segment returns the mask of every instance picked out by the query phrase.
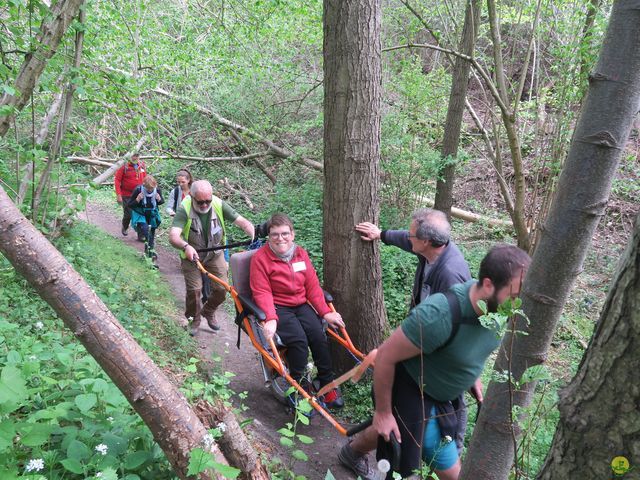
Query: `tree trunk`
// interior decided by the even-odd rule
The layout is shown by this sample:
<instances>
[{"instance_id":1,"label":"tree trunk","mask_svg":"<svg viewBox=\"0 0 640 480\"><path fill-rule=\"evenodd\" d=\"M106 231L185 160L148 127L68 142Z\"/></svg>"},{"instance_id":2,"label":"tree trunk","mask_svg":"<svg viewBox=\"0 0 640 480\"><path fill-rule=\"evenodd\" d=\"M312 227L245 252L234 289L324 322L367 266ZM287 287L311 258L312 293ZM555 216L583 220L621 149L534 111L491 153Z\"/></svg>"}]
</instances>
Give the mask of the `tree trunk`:
<instances>
[{"instance_id":1,"label":"tree trunk","mask_svg":"<svg viewBox=\"0 0 640 480\"><path fill-rule=\"evenodd\" d=\"M53 101L46 114L34 142L36 146L41 146L47 137L49 128L60 108L63 96L62 93L56 93L54 97ZM20 205L26 196L28 187L34 180L34 167L33 162L29 162L26 166L25 171L20 183L16 200L16 204Z\"/></svg>"},{"instance_id":2,"label":"tree trunk","mask_svg":"<svg viewBox=\"0 0 640 480\"><path fill-rule=\"evenodd\" d=\"M56 52L63 35L71 22L78 12L83 0L60 0L53 8L40 27L40 33L34 42L36 46L35 50L25 55L25 59L15 81L14 87L17 92L16 96L4 93L0 99L0 106L12 106L17 111L21 111L30 99L36 83L48 61ZM0 138L5 135L15 114L13 113L5 116L0 116Z\"/></svg>"},{"instance_id":3,"label":"tree trunk","mask_svg":"<svg viewBox=\"0 0 640 480\"><path fill-rule=\"evenodd\" d=\"M513 341L512 358L509 362L511 336L507 335L502 343L495 366L496 371L510 370L517 381L526 369L545 361L553 334L574 281L581 270L599 219L604 214L617 165L624 150L634 118L640 107L640 31L640 10L638 0L619 0L614 3L607 32L600 55L576 129L567 159L559 180L557 192L524 284L522 308L530 320L529 327L520 321L518 327L529 335L516 335ZM502 479L507 477L514 461L514 437L510 423L511 407L508 392L508 384L491 382L462 471L462 479ZM514 399L514 404L526 407L530 404L535 384L526 384ZM602 439L608 432L601 431Z\"/></svg>"},{"instance_id":4,"label":"tree trunk","mask_svg":"<svg viewBox=\"0 0 640 480\"><path fill-rule=\"evenodd\" d=\"M57 123L55 135L49 150L49 154L47 163L42 173L36 189L35 196L33 202L33 218L36 218L42 194L48 182L54 165L60 154L61 145L72 110L74 93L76 89L76 85L71 79L66 88L64 105L60 116ZM72 71L77 72L81 65L84 36L84 29L76 30L75 49ZM81 8L79 14L78 20L81 25L84 25L86 17L85 9Z\"/></svg>"},{"instance_id":5,"label":"tree trunk","mask_svg":"<svg viewBox=\"0 0 640 480\"><path fill-rule=\"evenodd\" d=\"M381 8L379 0L361 0L349 2L338 0L324 0L324 156L323 243L325 287L334 295L336 307L342 314L356 346L365 353L379 344L386 321L382 292L380 258L378 242L363 242L354 231L354 226L361 221L378 222L379 210L380 110L381 82ZM337 369L347 367L346 362L340 361Z\"/></svg>"},{"instance_id":6,"label":"tree trunk","mask_svg":"<svg viewBox=\"0 0 640 480\"><path fill-rule=\"evenodd\" d=\"M207 431L177 388L172 384L123 327L89 286L67 261L19 211L0 186L0 251L16 269L50 305L122 392L150 429L179 477L185 478L191 448L199 447ZM227 463L215 444L213 450L218 462Z\"/></svg>"},{"instance_id":7,"label":"tree trunk","mask_svg":"<svg viewBox=\"0 0 640 480\"><path fill-rule=\"evenodd\" d=\"M100 185L114 175L117 170L127 161L128 161L135 152L139 151L144 144L147 139L147 135L143 135L138 141L135 147L130 151L121 159L116 162L110 167L92 180L93 183Z\"/></svg>"},{"instance_id":8,"label":"tree trunk","mask_svg":"<svg viewBox=\"0 0 640 480\"><path fill-rule=\"evenodd\" d=\"M513 197L513 209L510 213L516 233L518 246L526 251L530 250L531 242L529 233L526 223L524 207L525 203L525 184L521 146L516 124L516 111L510 107L510 103L502 53L502 44L500 30L500 25L497 13L495 0L487 0L489 21L493 50L493 56L495 68L496 86L501 100L499 104L503 123L507 136L514 172L515 191ZM499 164L495 167L500 173L502 160L499 154L494 158ZM526 64L522 75L526 75Z\"/></svg>"},{"instance_id":9,"label":"tree trunk","mask_svg":"<svg viewBox=\"0 0 640 480\"><path fill-rule=\"evenodd\" d=\"M450 219L453 202L453 189L456 166L454 162L457 155L467 92L471 63L460 57L456 57L453 70L451 90L444 132L442 151L442 158L446 159L450 157L452 161L440 173L437 183L434 208L443 211ZM467 4L461 40L459 49L461 53L472 57L479 29L482 0L469 0Z\"/></svg>"},{"instance_id":10,"label":"tree trunk","mask_svg":"<svg viewBox=\"0 0 640 480\"><path fill-rule=\"evenodd\" d=\"M637 466L640 431L640 391L638 380L640 368L640 215L636 220L634 235L623 258L611 287L596 329L576 375L568 387L562 390L559 403L560 421L545 464L537 479L546 480L569 478L602 479L611 477L611 460L617 456L625 456L628 460L635 459L635 470ZM639 478L636 470L635 478Z\"/></svg>"}]
</instances>

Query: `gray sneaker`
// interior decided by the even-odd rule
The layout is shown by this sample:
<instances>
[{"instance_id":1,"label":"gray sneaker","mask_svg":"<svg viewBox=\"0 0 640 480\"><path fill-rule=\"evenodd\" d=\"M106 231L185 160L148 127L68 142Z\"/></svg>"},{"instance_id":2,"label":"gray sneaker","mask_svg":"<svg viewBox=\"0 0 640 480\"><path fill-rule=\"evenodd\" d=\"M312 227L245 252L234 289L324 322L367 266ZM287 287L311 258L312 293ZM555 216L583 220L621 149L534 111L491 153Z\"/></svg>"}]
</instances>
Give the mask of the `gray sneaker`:
<instances>
[{"instance_id":1,"label":"gray sneaker","mask_svg":"<svg viewBox=\"0 0 640 480\"><path fill-rule=\"evenodd\" d=\"M361 480L377 480L376 472L369 465L367 454L361 454L352 449L349 443L346 443L339 452L338 457L339 461L346 467L354 472Z\"/></svg>"}]
</instances>

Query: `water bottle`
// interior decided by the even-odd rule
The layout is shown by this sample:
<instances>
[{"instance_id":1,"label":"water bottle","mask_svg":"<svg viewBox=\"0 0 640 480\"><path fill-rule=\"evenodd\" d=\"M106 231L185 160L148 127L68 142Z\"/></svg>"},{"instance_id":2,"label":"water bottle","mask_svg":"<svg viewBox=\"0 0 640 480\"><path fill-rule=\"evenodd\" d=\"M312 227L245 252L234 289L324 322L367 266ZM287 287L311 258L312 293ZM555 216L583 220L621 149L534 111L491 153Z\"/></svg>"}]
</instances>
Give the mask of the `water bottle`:
<instances>
[{"instance_id":1,"label":"water bottle","mask_svg":"<svg viewBox=\"0 0 640 480\"><path fill-rule=\"evenodd\" d=\"M376 480L385 480L389 471L390 471L391 467L389 461L385 459L382 459L377 462L377 465Z\"/></svg>"}]
</instances>

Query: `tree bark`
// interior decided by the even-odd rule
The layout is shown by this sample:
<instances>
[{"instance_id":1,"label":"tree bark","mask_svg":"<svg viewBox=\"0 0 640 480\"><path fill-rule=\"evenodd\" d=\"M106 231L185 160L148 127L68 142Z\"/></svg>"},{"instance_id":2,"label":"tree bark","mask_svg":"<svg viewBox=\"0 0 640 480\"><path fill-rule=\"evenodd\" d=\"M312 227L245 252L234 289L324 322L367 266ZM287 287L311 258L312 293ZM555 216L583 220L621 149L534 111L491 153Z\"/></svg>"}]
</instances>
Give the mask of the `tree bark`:
<instances>
[{"instance_id":1,"label":"tree bark","mask_svg":"<svg viewBox=\"0 0 640 480\"><path fill-rule=\"evenodd\" d=\"M121 159L116 162L110 167L92 180L93 183L100 185L114 175L117 170L130 158L134 152L139 151L144 144L147 139L147 135L143 135L138 141L134 149L130 151Z\"/></svg>"},{"instance_id":2,"label":"tree bark","mask_svg":"<svg viewBox=\"0 0 640 480\"><path fill-rule=\"evenodd\" d=\"M621 261L590 343L575 377L561 393L559 403L560 419L553 442L542 470L537 478L541 480L564 478L603 479L611 476L611 460L617 456L625 456L628 460L635 459L635 471L640 452L640 411L637 407L640 403L640 389L638 379L640 368L640 215L636 220L634 234Z\"/></svg>"},{"instance_id":3,"label":"tree bark","mask_svg":"<svg viewBox=\"0 0 640 480\"><path fill-rule=\"evenodd\" d=\"M452 158L453 160L457 156L469 79L471 63L460 57L456 57L453 70L451 90L445 126L442 150L441 154L443 159ZM474 50L480 24L480 16L482 0L469 0L466 7L464 23L459 49L462 54L473 57ZM441 170L437 183L434 208L443 211L450 219L453 202L453 190L456 165L452 162Z\"/></svg>"},{"instance_id":4,"label":"tree bark","mask_svg":"<svg viewBox=\"0 0 640 480\"><path fill-rule=\"evenodd\" d=\"M64 105L61 114L58 119L56 130L52 143L49 149L49 157L46 166L42 173L36 189L33 205L33 218L36 218L36 212L38 212L42 193L49 180L52 169L55 162L59 158L61 145L72 110L74 93L76 89L76 85L73 81L69 81L66 89ZM73 63L73 71L77 71L81 67L84 36L84 29L76 30L75 49ZM85 25L86 13L84 8L80 8L78 20L81 25Z\"/></svg>"},{"instance_id":5,"label":"tree bark","mask_svg":"<svg viewBox=\"0 0 640 480\"><path fill-rule=\"evenodd\" d=\"M349 2L338 0L324 0L324 156L323 243L325 288L334 295L336 307L341 312L356 346L364 353L379 345L386 320L382 292L380 258L378 242L363 242L354 231L354 225L363 221L378 222L379 205L381 59L381 8L379 0L361 0ZM348 367L341 356L338 367Z\"/></svg>"},{"instance_id":6,"label":"tree bark","mask_svg":"<svg viewBox=\"0 0 640 480\"><path fill-rule=\"evenodd\" d=\"M511 335L504 337L494 368L498 371L511 369L514 380L519 380L526 369L545 361L552 337L564 305L576 278L582 267L598 222L604 214L616 169L626 144L633 121L640 107L640 28L640 3L636 0L619 0L614 3L607 32L600 55L576 129L565 165L560 177L557 192L524 284L522 308L531 322L528 326L519 320L517 328L528 333L513 337L513 353L509 359ZM514 461L514 437L510 423L511 408L507 384L490 382L485 400L461 474L462 479L507 478ZM514 404L525 407L530 404L535 386L532 382L515 395Z\"/></svg>"},{"instance_id":7,"label":"tree bark","mask_svg":"<svg viewBox=\"0 0 640 480\"><path fill-rule=\"evenodd\" d=\"M185 478L191 448L199 447L207 431L191 409L186 399L153 362L123 327L89 286L67 261L19 211L0 186L0 251L53 309L109 376L148 426L179 477ZM215 444L212 448L218 462L227 463Z\"/></svg>"},{"instance_id":8,"label":"tree bark","mask_svg":"<svg viewBox=\"0 0 640 480\"><path fill-rule=\"evenodd\" d=\"M44 142L48 134L49 128L60 108L63 96L61 92L54 95L53 101L48 110L42 123L34 142L36 146L41 146ZM16 200L16 204L20 205L23 201L26 195L30 183L34 181L34 173L33 162L28 162L25 168L25 171L20 183Z\"/></svg>"},{"instance_id":9,"label":"tree bark","mask_svg":"<svg viewBox=\"0 0 640 480\"><path fill-rule=\"evenodd\" d=\"M507 83L501 48L502 44L500 30L500 25L497 15L495 0L487 0L490 29L493 47L493 56L495 67L496 87L502 101L499 103L503 124L505 128L509 146L514 174L515 191L513 197L513 203L514 207L511 213L513 223L516 234L518 246L526 251L530 248L531 242L529 232L526 223L524 207L525 201L525 184L522 154L519 135L516 129L516 110L511 108L507 88ZM500 172L502 159L496 155L497 163L496 167ZM526 69L522 75L526 75Z\"/></svg>"},{"instance_id":10,"label":"tree bark","mask_svg":"<svg viewBox=\"0 0 640 480\"><path fill-rule=\"evenodd\" d=\"M40 26L40 32L35 41L36 49L25 55L25 59L15 81L14 87L17 93L15 96L4 93L0 99L0 106L12 106L15 111L21 111L30 99L36 83L48 61L56 52L63 35L71 22L78 12L83 0L61 0L56 4ZM15 113L8 115L0 116L0 137L4 136L8 130Z\"/></svg>"}]
</instances>

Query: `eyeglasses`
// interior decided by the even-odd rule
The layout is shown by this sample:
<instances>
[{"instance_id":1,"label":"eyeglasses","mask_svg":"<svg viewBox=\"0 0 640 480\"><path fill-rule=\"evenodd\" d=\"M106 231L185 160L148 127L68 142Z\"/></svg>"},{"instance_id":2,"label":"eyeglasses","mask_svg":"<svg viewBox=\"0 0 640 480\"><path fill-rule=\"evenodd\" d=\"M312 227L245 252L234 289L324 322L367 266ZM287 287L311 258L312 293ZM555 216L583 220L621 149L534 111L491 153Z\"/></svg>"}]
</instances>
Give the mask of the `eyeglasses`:
<instances>
[{"instance_id":1,"label":"eyeglasses","mask_svg":"<svg viewBox=\"0 0 640 480\"><path fill-rule=\"evenodd\" d=\"M409 238L420 238L416 235L413 235L409 234L408 237Z\"/></svg>"},{"instance_id":2,"label":"eyeglasses","mask_svg":"<svg viewBox=\"0 0 640 480\"><path fill-rule=\"evenodd\" d=\"M213 199L210 199L206 200L196 200L195 202L200 206L208 205L211 204L212 200Z\"/></svg>"},{"instance_id":3,"label":"eyeglasses","mask_svg":"<svg viewBox=\"0 0 640 480\"><path fill-rule=\"evenodd\" d=\"M287 232L277 233L273 232L275 233L269 233L269 238L273 240L277 240L280 237L284 238L282 239L287 239L291 236L291 232Z\"/></svg>"}]
</instances>

